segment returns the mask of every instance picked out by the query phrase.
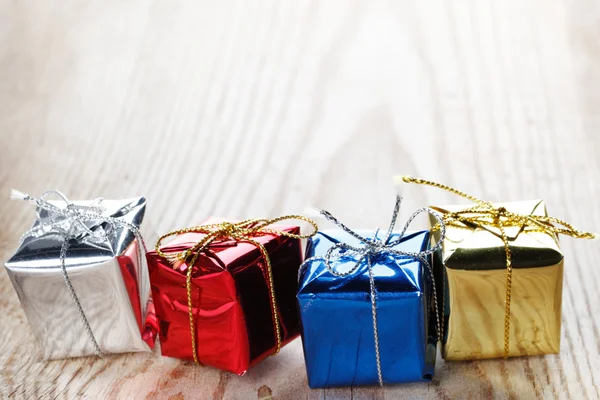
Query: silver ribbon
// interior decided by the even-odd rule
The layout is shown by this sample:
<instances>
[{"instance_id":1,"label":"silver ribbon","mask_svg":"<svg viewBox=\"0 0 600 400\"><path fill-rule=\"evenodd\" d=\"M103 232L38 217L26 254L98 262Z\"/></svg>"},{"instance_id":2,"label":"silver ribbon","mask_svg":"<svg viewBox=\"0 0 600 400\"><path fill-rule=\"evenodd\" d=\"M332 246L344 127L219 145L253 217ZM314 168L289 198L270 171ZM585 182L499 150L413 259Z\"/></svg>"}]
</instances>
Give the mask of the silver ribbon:
<instances>
[{"instance_id":1,"label":"silver ribbon","mask_svg":"<svg viewBox=\"0 0 600 400\"><path fill-rule=\"evenodd\" d=\"M81 304L67 273L66 262L67 254L71 241L100 244L109 239L109 234L114 236L116 227L122 227L128 229L135 237L141 245L138 249L137 255L140 268L144 265L144 255L147 250L146 245L137 227L130 223L121 219L103 215L105 209L102 205L102 199L96 199L88 206L72 204L65 195L56 190L48 190L38 198L34 198L26 194L13 190L10 198L30 202L36 205L36 216L37 224L21 236L21 242L30 237L38 237L49 233L59 235L63 240L60 252L61 271L66 285L94 349L94 353L101 358L103 354L93 333L88 319L85 314ZM64 207L59 207L51 203L47 198L53 195L58 196L58 202L64 203ZM101 226L95 226L93 230L85 223L93 222L97 224L107 224L111 229L105 229Z\"/></svg>"},{"instance_id":2,"label":"silver ribbon","mask_svg":"<svg viewBox=\"0 0 600 400\"><path fill-rule=\"evenodd\" d=\"M346 277L355 273L362 267L368 269L370 288L370 295L378 380L381 387L384 383L381 364L381 358L379 344L379 335L377 319L377 291L372 268L373 260L378 256L386 253L405 257L420 261L427 269L431 277L436 319L436 341L439 341L441 333L441 324L437 300L437 293L434 275L432 267L427 258L441 248L446 232L445 225L440 214L429 208L421 208L415 211L410 217L396 240L391 240L403 197L397 196L392 218L385 239L378 239L379 229L375 230L374 239L365 238L346 226L327 211L323 210L319 211L325 218L358 240L362 246L354 246L341 242L335 244L328 249L324 256L317 256L306 259L299 269L299 278L306 265L314 261L322 261L330 273L337 277ZM427 212L436 218L440 227L440 238L430 249L419 252L408 252L393 248L401 243L407 230L415 218L423 212ZM346 272L338 272L332 265L332 258L340 258L351 255L359 256L358 260L352 268Z\"/></svg>"}]
</instances>

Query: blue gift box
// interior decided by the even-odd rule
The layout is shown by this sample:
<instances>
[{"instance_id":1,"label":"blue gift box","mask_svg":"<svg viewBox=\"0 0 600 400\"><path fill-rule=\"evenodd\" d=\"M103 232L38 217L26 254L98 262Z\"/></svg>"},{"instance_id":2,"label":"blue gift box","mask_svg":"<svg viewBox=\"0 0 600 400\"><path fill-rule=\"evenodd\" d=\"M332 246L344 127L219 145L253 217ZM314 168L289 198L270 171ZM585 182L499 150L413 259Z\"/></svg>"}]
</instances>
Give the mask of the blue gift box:
<instances>
[{"instance_id":1,"label":"blue gift box","mask_svg":"<svg viewBox=\"0 0 600 400\"><path fill-rule=\"evenodd\" d=\"M299 275L298 299L302 325L302 337L309 387L316 388L355 385L379 384L370 284L369 270L364 260L354 273L344 277L335 276L327 268L324 260L308 261ZM418 259L383 251L371 259L373 277L377 292L375 299L381 372L383 383L394 383L430 381L433 375L436 355L436 321L430 270ZM323 257L332 246L341 242L351 246L360 247L362 241L340 229L320 232L310 240L307 249L307 257ZM405 252L420 253L430 248L429 231L406 233L393 249ZM331 267L338 271L349 271L356 266L361 256L349 252L347 256L343 251L339 256L331 260ZM373 239L373 232L359 231L358 235ZM398 240L400 233L394 232L390 241Z\"/></svg>"}]
</instances>

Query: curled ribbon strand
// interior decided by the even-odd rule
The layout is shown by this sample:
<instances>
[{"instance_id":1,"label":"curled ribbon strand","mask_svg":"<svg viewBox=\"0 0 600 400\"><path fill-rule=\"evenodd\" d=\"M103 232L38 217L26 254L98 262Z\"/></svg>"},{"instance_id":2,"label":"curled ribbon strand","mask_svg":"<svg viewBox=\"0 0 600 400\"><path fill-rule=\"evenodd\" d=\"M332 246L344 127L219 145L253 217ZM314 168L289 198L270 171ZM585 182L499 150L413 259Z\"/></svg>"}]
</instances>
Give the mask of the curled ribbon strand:
<instances>
[{"instance_id":1,"label":"curled ribbon strand","mask_svg":"<svg viewBox=\"0 0 600 400\"><path fill-rule=\"evenodd\" d=\"M475 206L456 212L446 212L443 216L443 222L448 226L463 229L470 229L468 226L493 227L498 229L505 249L506 269L504 328L504 343L503 358L509 358L511 311L513 260L509 241L505 228L516 227L522 227L528 232L539 232L554 236L560 234L582 239L596 239L597 234L577 230L570 224L557 218L548 216L526 215L511 212L503 207L496 207L491 203L448 186L435 182L408 176L402 176L402 182L412 183L435 187L452 193L476 203ZM440 229L438 224L432 230Z\"/></svg>"},{"instance_id":2,"label":"curled ribbon strand","mask_svg":"<svg viewBox=\"0 0 600 400\"><path fill-rule=\"evenodd\" d=\"M317 256L306 259L299 270L299 280L305 267L315 261L321 261L332 275L343 278L354 274L366 266L369 276L370 294L375 353L378 378L380 386L384 384L381 362L377 316L377 290L373 273L373 260L378 256L384 254L392 254L405 257L419 261L425 266L431 278L436 320L436 342L440 337L442 329L437 300L437 293L433 270L428 258L435 252L440 249L445 236L445 225L440 214L430 208L421 208L414 212L407 221L397 239L391 240L403 197L397 196L390 224L384 239L378 239L379 228L376 230L373 239L363 237L345 225L327 211L320 210L321 214L328 220L358 240L362 246L354 246L341 242L335 244L328 249L324 256ZM417 216L425 212L433 215L439 223L441 233L441 237L430 249L419 252L408 252L393 248L401 243L407 230ZM358 259L353 267L346 272L339 272L332 264L332 259L340 258L349 255L356 255Z\"/></svg>"},{"instance_id":3,"label":"curled ribbon strand","mask_svg":"<svg viewBox=\"0 0 600 400\"><path fill-rule=\"evenodd\" d=\"M207 250L214 241L233 239L240 242L247 242L258 248L265 263L267 275L273 325L276 342L276 347L273 356L280 352L282 341L282 337L276 299L272 269L270 258L264 245L252 238L266 234L270 234L297 239L306 239L314 235L318 230L317 224L310 219L300 215L287 215L272 219L249 219L234 223L228 222L200 225L172 231L162 236L157 240L155 248L158 255L168 260L175 269L178 262L189 262L186 277L186 286L192 350L195 363L201 365L197 352L192 297L192 274L193 268L201 253ZM183 251L174 253L166 253L161 250L160 245L167 238L187 233L198 233L206 235L193 246ZM279 222L293 219L308 222L314 229L312 233L304 235L291 233L268 227Z\"/></svg>"},{"instance_id":4,"label":"curled ribbon strand","mask_svg":"<svg viewBox=\"0 0 600 400\"><path fill-rule=\"evenodd\" d=\"M62 243L60 251L60 262L62 275L71 297L75 305L86 332L97 356L101 357L103 353L94 335L88 319L83 309L80 301L69 278L66 266L66 259L71 241L99 243L104 241L108 238L106 229L97 229L93 230L85 223L91 221L105 223L112 227L108 231L113 235L117 226L130 230L141 245L137 253L140 269L144 264L144 254L147 249L144 240L136 226L121 219L103 215L105 209L102 205L102 199L96 199L90 206L78 205L71 203L66 196L57 190L49 190L42 194L38 199L13 189L11 194L12 199L30 202L36 205L36 217L38 224L24 233L21 237L21 242L30 237L38 237L44 234L54 233L62 237ZM57 201L63 203L65 207L60 207L51 203L48 198L52 196L58 197Z\"/></svg>"}]
</instances>

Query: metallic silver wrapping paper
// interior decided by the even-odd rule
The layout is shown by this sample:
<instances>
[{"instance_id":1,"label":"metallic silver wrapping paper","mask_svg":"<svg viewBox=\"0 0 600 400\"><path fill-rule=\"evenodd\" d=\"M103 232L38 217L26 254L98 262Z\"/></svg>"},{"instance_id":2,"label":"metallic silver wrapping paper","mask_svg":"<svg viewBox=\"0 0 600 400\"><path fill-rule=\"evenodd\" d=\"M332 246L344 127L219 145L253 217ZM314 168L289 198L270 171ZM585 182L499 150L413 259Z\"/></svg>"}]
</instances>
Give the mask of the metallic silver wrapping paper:
<instances>
[{"instance_id":1,"label":"metallic silver wrapping paper","mask_svg":"<svg viewBox=\"0 0 600 400\"><path fill-rule=\"evenodd\" d=\"M144 254L142 264L138 262L137 252L140 246L134 234L124 227L114 227L114 231L98 244L82 240L71 240L65 262L69 278L102 353L116 353L152 350L154 338L143 338L147 315L153 311L148 274ZM15 253L5 265L45 359L52 359L83 356L95 354L94 348L61 273L60 251L64 238L55 232L45 231L23 239ZM144 197L123 200L102 200L103 215L118 218L139 227L144 215L146 202ZM107 228L100 222L90 221L87 226L93 231ZM87 206L92 201L74 201L73 204ZM32 228L41 225L37 219Z\"/></svg>"}]
</instances>

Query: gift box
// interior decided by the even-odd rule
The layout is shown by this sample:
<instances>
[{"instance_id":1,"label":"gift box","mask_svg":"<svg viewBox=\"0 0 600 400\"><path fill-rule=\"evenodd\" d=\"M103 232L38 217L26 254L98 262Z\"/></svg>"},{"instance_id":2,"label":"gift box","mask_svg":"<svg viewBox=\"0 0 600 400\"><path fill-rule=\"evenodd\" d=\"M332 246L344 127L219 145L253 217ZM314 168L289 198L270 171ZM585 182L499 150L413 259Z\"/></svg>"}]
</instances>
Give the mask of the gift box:
<instances>
[{"instance_id":1,"label":"gift box","mask_svg":"<svg viewBox=\"0 0 600 400\"><path fill-rule=\"evenodd\" d=\"M505 307L507 295L507 271L505 246L500 230L492 224L463 223L458 222L447 225L441 258L434 268L442 270L440 287L444 288L444 314L446 330L443 341L442 354L446 360L467 360L503 357L505 342ZM504 228L510 246L512 266L510 302L510 326L508 340L508 357L558 353L560 346L561 308L563 271L563 256L555 234L538 231L536 227L510 226ZM545 204L540 200L498 204L494 205L516 214L531 216L547 216ZM431 207L443 214L463 212L473 206L457 206ZM439 236L439 231L433 231L433 237Z\"/></svg>"},{"instance_id":2,"label":"gift box","mask_svg":"<svg viewBox=\"0 0 600 400\"><path fill-rule=\"evenodd\" d=\"M155 251L148 252L150 278L158 318L162 355L170 357L191 360L241 375L258 362L278 351L280 347L288 343L299 335L299 318L295 300L298 268L303 261L299 226L271 226L266 233L252 224L222 222L214 217L195 229L183 230L169 243L158 247L162 254L173 254L196 248L190 255L198 254L195 262L185 255L176 263ZM201 250L196 246L208 237L212 238ZM253 232L240 233L242 229L249 229ZM263 254L258 244L262 245L267 254ZM270 279L275 297L271 296ZM269 258L270 274L265 255ZM190 271L189 286L186 280Z\"/></svg>"},{"instance_id":3,"label":"gift box","mask_svg":"<svg viewBox=\"0 0 600 400\"><path fill-rule=\"evenodd\" d=\"M540 200L498 204L485 201L444 184L404 175L400 181L436 187L469 200L470 205L431 207L440 213L444 224L443 230L438 221L431 220L432 239L442 242L442 253L434 262L443 311L442 319L444 328L442 354L446 360L466 360L559 353L563 270L563 256L558 243L558 234L585 239L594 239L596 234L577 230L570 224L557 218L548 216L544 202Z\"/></svg>"},{"instance_id":4,"label":"gift box","mask_svg":"<svg viewBox=\"0 0 600 400\"><path fill-rule=\"evenodd\" d=\"M47 200L45 195L38 200L22 194L22 199L37 204L37 218L31 229L25 233L17 250L5 265L44 358L49 359L84 356L94 354L148 351L152 349L157 328L150 293L148 274L137 228L143 219L146 203L143 197L122 200L81 201L71 202L61 195L57 201Z\"/></svg>"},{"instance_id":5,"label":"gift box","mask_svg":"<svg viewBox=\"0 0 600 400\"><path fill-rule=\"evenodd\" d=\"M395 231L386 243L399 242L391 247L398 252L422 254L422 259L394 253L382 248L371 254L372 283L364 252L359 255L350 248L359 248L375 238L381 239L382 234L359 230L354 232L365 239L358 239L355 235L341 229L320 231L309 243L307 250L307 260L300 273L297 297L301 314L303 347L309 386L315 388L424 381L430 381L433 375L436 355L436 337L435 298L432 289L432 275L425 265L430 255L424 252L430 248L429 233L425 231L403 234ZM339 255L329 260L331 270L327 268L327 252L341 244L350 246L340 251ZM344 271L343 276L336 276L332 271Z\"/></svg>"}]
</instances>

